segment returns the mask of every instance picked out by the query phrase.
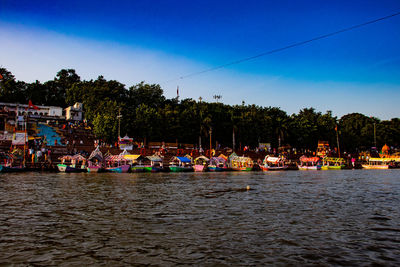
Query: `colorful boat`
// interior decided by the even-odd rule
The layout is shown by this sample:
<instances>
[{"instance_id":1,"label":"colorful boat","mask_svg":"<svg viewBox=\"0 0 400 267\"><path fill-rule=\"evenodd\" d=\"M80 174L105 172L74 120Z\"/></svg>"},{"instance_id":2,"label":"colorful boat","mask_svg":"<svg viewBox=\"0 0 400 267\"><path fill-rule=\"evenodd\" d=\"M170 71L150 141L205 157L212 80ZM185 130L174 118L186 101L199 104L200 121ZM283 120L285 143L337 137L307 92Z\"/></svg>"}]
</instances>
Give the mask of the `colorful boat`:
<instances>
[{"instance_id":1,"label":"colorful boat","mask_svg":"<svg viewBox=\"0 0 400 267\"><path fill-rule=\"evenodd\" d=\"M15 157L13 154L4 152L0 152L0 160L5 162L3 163L5 164L0 164L0 173L20 172L26 171L27 169L23 166L13 166L15 161Z\"/></svg>"},{"instance_id":2,"label":"colorful boat","mask_svg":"<svg viewBox=\"0 0 400 267\"><path fill-rule=\"evenodd\" d=\"M104 160L103 155L98 146L97 146L95 150L93 151L92 152L88 159L88 166L87 168L88 172L95 173L100 172L104 172L105 168L104 167Z\"/></svg>"},{"instance_id":3,"label":"colorful boat","mask_svg":"<svg viewBox=\"0 0 400 267\"><path fill-rule=\"evenodd\" d=\"M234 153L231 154L229 158L230 162L230 166L232 170L237 171L252 171L253 169L253 165L254 165L253 161L250 157L238 156Z\"/></svg>"},{"instance_id":4,"label":"colorful boat","mask_svg":"<svg viewBox=\"0 0 400 267\"><path fill-rule=\"evenodd\" d=\"M25 167L21 166L20 167L18 166L13 166L1 165L0 163L0 173L4 173L19 172L23 172L27 170Z\"/></svg>"},{"instance_id":5,"label":"colorful boat","mask_svg":"<svg viewBox=\"0 0 400 267\"><path fill-rule=\"evenodd\" d=\"M209 162L208 169L209 171L216 172L229 171L231 170L228 164L227 157L224 155L222 154L217 157L212 157Z\"/></svg>"},{"instance_id":6,"label":"colorful boat","mask_svg":"<svg viewBox=\"0 0 400 267\"><path fill-rule=\"evenodd\" d=\"M329 157L325 157L322 159L322 163L321 170L339 170L345 168L345 160L342 158Z\"/></svg>"},{"instance_id":7,"label":"colorful boat","mask_svg":"<svg viewBox=\"0 0 400 267\"><path fill-rule=\"evenodd\" d=\"M207 170L207 165L210 160L206 157L202 155L198 157L194 160L194 171L197 172L203 172Z\"/></svg>"},{"instance_id":8,"label":"colorful boat","mask_svg":"<svg viewBox=\"0 0 400 267\"><path fill-rule=\"evenodd\" d=\"M185 157L180 157L176 156L172 158L170 162L169 169L173 172L192 172L193 170L192 162L189 158Z\"/></svg>"},{"instance_id":9,"label":"colorful boat","mask_svg":"<svg viewBox=\"0 0 400 267\"><path fill-rule=\"evenodd\" d=\"M145 159L146 158L139 154L135 155L129 154L125 154L124 157L127 161L130 166L130 171L133 172L144 172L145 170L145 166L143 163L143 162Z\"/></svg>"},{"instance_id":10,"label":"colorful boat","mask_svg":"<svg viewBox=\"0 0 400 267\"><path fill-rule=\"evenodd\" d=\"M366 169L384 169L395 168L399 168L400 158L369 158L368 160L368 164L362 164L362 167Z\"/></svg>"},{"instance_id":11,"label":"colorful boat","mask_svg":"<svg viewBox=\"0 0 400 267\"><path fill-rule=\"evenodd\" d=\"M145 157L150 161L150 164L146 164L144 168L144 171L147 172L159 172L164 171L163 164L163 159L160 157L156 155L152 155L154 156L149 156Z\"/></svg>"},{"instance_id":12,"label":"colorful boat","mask_svg":"<svg viewBox=\"0 0 400 267\"><path fill-rule=\"evenodd\" d=\"M72 155L67 155L59 158L61 161L61 163L56 165L58 169L60 172L72 173L76 173L87 172L86 162L86 158L79 154L71 156Z\"/></svg>"},{"instance_id":13,"label":"colorful boat","mask_svg":"<svg viewBox=\"0 0 400 267\"><path fill-rule=\"evenodd\" d=\"M321 170L321 167L322 165L319 157L309 157L303 156L301 157L300 158L300 165L298 165L298 169L301 170Z\"/></svg>"},{"instance_id":14,"label":"colorful boat","mask_svg":"<svg viewBox=\"0 0 400 267\"><path fill-rule=\"evenodd\" d=\"M120 155L122 154L118 155L111 155L105 158L106 165L105 170L107 172L123 173L127 173L130 169L130 165L128 163L127 159L125 159L124 155Z\"/></svg>"},{"instance_id":15,"label":"colorful boat","mask_svg":"<svg viewBox=\"0 0 400 267\"><path fill-rule=\"evenodd\" d=\"M287 170L288 168L288 167L285 163L285 162L284 158L278 157L274 157L267 155L264 159L262 164L260 164L260 168L264 171L270 171Z\"/></svg>"}]
</instances>

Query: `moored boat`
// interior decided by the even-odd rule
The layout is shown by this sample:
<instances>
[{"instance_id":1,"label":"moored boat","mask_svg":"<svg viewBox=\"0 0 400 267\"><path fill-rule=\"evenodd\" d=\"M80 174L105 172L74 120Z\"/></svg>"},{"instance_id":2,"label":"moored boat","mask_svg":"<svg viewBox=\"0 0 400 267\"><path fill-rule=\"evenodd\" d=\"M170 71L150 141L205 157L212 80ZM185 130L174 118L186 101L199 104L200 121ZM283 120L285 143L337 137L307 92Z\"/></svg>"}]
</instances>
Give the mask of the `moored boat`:
<instances>
[{"instance_id":1,"label":"moored boat","mask_svg":"<svg viewBox=\"0 0 400 267\"><path fill-rule=\"evenodd\" d=\"M232 170L237 171L249 171L253 170L253 165L254 165L253 161L250 157L238 156L234 155L233 157L232 154L229 158L230 162L230 166Z\"/></svg>"},{"instance_id":2,"label":"moored boat","mask_svg":"<svg viewBox=\"0 0 400 267\"><path fill-rule=\"evenodd\" d=\"M134 155L130 154L125 154L124 157L127 161L130 166L130 171L133 172L144 172L145 170L145 166L143 163L143 162L145 159L146 158L139 154Z\"/></svg>"},{"instance_id":3,"label":"moored boat","mask_svg":"<svg viewBox=\"0 0 400 267\"><path fill-rule=\"evenodd\" d=\"M208 170L212 172L218 172L229 171L231 170L228 164L227 157L224 155L222 154L217 157L212 157L209 162L208 166Z\"/></svg>"},{"instance_id":4,"label":"moored boat","mask_svg":"<svg viewBox=\"0 0 400 267\"><path fill-rule=\"evenodd\" d=\"M88 159L88 166L87 168L88 172L93 173L102 172L105 170L104 165L104 160L103 155L98 146L97 146L95 150L93 151L92 152Z\"/></svg>"},{"instance_id":5,"label":"moored boat","mask_svg":"<svg viewBox=\"0 0 400 267\"><path fill-rule=\"evenodd\" d=\"M368 164L362 164L362 167L365 169L381 169L398 168L400 167L399 162L400 164L400 158L369 158L368 160Z\"/></svg>"},{"instance_id":6,"label":"moored boat","mask_svg":"<svg viewBox=\"0 0 400 267\"><path fill-rule=\"evenodd\" d=\"M61 163L57 165L58 170L61 172L72 173L76 173L87 172L86 163L86 158L79 154L71 156L72 155L67 155L59 158L61 161Z\"/></svg>"},{"instance_id":7,"label":"moored boat","mask_svg":"<svg viewBox=\"0 0 400 267\"><path fill-rule=\"evenodd\" d=\"M194 161L194 171L197 172L203 172L207 170L207 165L209 161L210 160L206 157L201 155L202 156L197 157Z\"/></svg>"},{"instance_id":8,"label":"moored boat","mask_svg":"<svg viewBox=\"0 0 400 267\"><path fill-rule=\"evenodd\" d=\"M170 163L169 168L172 172L192 172L193 170L193 168L192 163L190 159L186 157L180 157L176 156L172 158Z\"/></svg>"},{"instance_id":9,"label":"moored boat","mask_svg":"<svg viewBox=\"0 0 400 267\"><path fill-rule=\"evenodd\" d=\"M260 168L264 171L272 171L285 170L289 167L285 164L285 160L283 158L279 157L274 157L267 155L264 159L262 164L260 164Z\"/></svg>"},{"instance_id":10,"label":"moored boat","mask_svg":"<svg viewBox=\"0 0 400 267\"><path fill-rule=\"evenodd\" d=\"M13 154L4 152L0 152L0 160L4 161L4 164L0 164L0 173L1 173L22 172L27 170L24 166L20 165L18 166L14 166L15 158Z\"/></svg>"},{"instance_id":11,"label":"moored boat","mask_svg":"<svg viewBox=\"0 0 400 267\"><path fill-rule=\"evenodd\" d=\"M300 158L300 165L298 165L298 169L301 170L320 170L321 168L321 162L319 157L309 157L303 156L301 157Z\"/></svg>"},{"instance_id":12,"label":"moored boat","mask_svg":"<svg viewBox=\"0 0 400 267\"><path fill-rule=\"evenodd\" d=\"M164 171L163 163L163 159L160 157L156 155L152 155L154 156L149 156L145 157L150 161L150 164L146 164L144 167L144 171L147 172L159 172Z\"/></svg>"},{"instance_id":13,"label":"moored boat","mask_svg":"<svg viewBox=\"0 0 400 267\"><path fill-rule=\"evenodd\" d=\"M325 157L322 159L322 163L321 170L339 170L345 168L345 160L342 158L329 157Z\"/></svg>"},{"instance_id":14,"label":"moored boat","mask_svg":"<svg viewBox=\"0 0 400 267\"><path fill-rule=\"evenodd\" d=\"M107 172L123 173L127 173L129 170L131 165L127 164L127 159L124 158L124 155L111 155L105 158L106 165L105 170Z\"/></svg>"}]
</instances>

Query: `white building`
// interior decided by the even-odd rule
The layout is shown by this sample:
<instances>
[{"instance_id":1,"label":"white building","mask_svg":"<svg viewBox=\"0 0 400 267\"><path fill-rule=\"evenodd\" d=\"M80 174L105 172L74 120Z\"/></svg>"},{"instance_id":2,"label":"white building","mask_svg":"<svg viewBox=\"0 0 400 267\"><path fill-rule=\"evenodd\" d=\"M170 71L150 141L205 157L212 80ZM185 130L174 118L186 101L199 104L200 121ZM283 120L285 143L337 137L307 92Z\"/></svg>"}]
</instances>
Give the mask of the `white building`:
<instances>
[{"instance_id":1,"label":"white building","mask_svg":"<svg viewBox=\"0 0 400 267\"><path fill-rule=\"evenodd\" d=\"M71 106L67 107L65 110L65 114L66 120L82 121L83 119L83 104L78 102Z\"/></svg>"},{"instance_id":2,"label":"white building","mask_svg":"<svg viewBox=\"0 0 400 267\"><path fill-rule=\"evenodd\" d=\"M37 104L36 109L26 104L6 103L4 103L0 102L0 109L5 110L12 111L16 112L16 114L21 116L26 115L30 115L28 116L33 118L50 117L57 118L61 119L64 118L63 115L63 110L61 107L51 106L42 106L38 105Z\"/></svg>"}]
</instances>

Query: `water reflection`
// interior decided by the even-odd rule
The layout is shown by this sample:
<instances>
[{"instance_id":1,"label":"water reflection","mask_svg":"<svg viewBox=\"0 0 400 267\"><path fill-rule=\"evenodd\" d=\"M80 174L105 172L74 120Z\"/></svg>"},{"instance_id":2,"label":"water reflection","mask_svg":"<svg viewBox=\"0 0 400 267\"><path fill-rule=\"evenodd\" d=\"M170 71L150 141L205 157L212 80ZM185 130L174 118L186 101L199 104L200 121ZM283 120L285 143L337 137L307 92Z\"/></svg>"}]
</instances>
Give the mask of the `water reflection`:
<instances>
[{"instance_id":1,"label":"water reflection","mask_svg":"<svg viewBox=\"0 0 400 267\"><path fill-rule=\"evenodd\" d=\"M50 265L57 264L150 264L167 265L180 264L223 265L310 264L359 265L370 264L397 265L400 261L400 170L345 171L245 173L232 172L228 173L84 174L55 174L35 173L0 175L0 262L14 264Z\"/></svg>"}]
</instances>

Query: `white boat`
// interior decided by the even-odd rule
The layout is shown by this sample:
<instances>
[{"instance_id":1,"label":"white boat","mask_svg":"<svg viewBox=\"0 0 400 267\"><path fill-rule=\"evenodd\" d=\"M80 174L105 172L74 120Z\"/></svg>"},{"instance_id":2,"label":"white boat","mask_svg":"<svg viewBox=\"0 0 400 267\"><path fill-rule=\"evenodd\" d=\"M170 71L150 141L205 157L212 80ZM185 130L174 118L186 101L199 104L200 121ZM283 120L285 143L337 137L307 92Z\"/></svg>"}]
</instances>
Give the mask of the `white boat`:
<instances>
[{"instance_id":1,"label":"white boat","mask_svg":"<svg viewBox=\"0 0 400 267\"><path fill-rule=\"evenodd\" d=\"M300 165L298 165L298 169L301 170L321 170L321 167L322 165L319 157L309 157L303 156L301 157L300 158Z\"/></svg>"}]
</instances>

